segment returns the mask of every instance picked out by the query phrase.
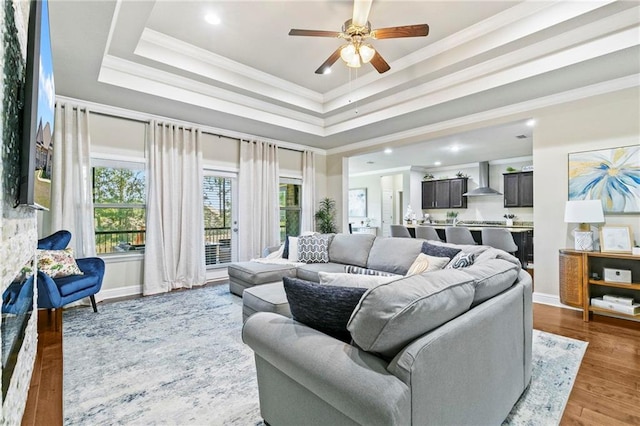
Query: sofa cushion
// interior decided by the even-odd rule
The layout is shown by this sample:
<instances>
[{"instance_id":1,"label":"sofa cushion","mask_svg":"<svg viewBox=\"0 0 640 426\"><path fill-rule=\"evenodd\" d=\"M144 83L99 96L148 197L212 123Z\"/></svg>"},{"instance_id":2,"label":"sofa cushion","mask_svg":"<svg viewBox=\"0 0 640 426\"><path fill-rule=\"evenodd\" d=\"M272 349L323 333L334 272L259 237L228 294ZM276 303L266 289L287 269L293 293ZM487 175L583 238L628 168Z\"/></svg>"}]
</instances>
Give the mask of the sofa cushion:
<instances>
[{"instance_id":1,"label":"sofa cushion","mask_svg":"<svg viewBox=\"0 0 640 426\"><path fill-rule=\"evenodd\" d=\"M296 277L296 267L292 265L272 264L267 264L248 261L250 262L240 262L234 263L228 266L228 273L231 278L245 282L251 285L255 285L279 281L285 276Z\"/></svg>"},{"instance_id":2,"label":"sofa cushion","mask_svg":"<svg viewBox=\"0 0 640 426\"><path fill-rule=\"evenodd\" d=\"M443 257L436 257L427 255L423 253L420 253L415 260L408 270L406 275L412 275L419 274L436 270L443 269L449 262L449 258Z\"/></svg>"},{"instance_id":3,"label":"sofa cushion","mask_svg":"<svg viewBox=\"0 0 640 426\"><path fill-rule=\"evenodd\" d=\"M297 278L309 281L318 282L320 281L318 274L321 271L335 273L339 273L344 272L345 265L342 264L329 262L330 263L326 263L308 264L302 265L297 268Z\"/></svg>"},{"instance_id":4,"label":"sofa cushion","mask_svg":"<svg viewBox=\"0 0 640 426\"><path fill-rule=\"evenodd\" d=\"M298 237L298 261L308 263L329 263L329 256L328 249L334 234L317 234L315 235L302 236Z\"/></svg>"},{"instance_id":5,"label":"sofa cushion","mask_svg":"<svg viewBox=\"0 0 640 426\"><path fill-rule=\"evenodd\" d=\"M400 275L387 272L364 268L352 265L347 265L343 268L345 273L365 275L384 276L402 276Z\"/></svg>"},{"instance_id":6,"label":"sofa cushion","mask_svg":"<svg viewBox=\"0 0 640 426\"><path fill-rule=\"evenodd\" d=\"M371 288L381 284L389 282L398 279L403 276L396 275L394 276L380 276L343 273L337 273L319 272L319 283L323 285L350 287Z\"/></svg>"},{"instance_id":7,"label":"sofa cushion","mask_svg":"<svg viewBox=\"0 0 640 426\"><path fill-rule=\"evenodd\" d=\"M476 305L491 298L507 289L513 285L517 279L520 269L520 265L503 259L494 258L481 262L477 262L471 266L463 270L474 278L475 291L472 306Z\"/></svg>"},{"instance_id":8,"label":"sofa cushion","mask_svg":"<svg viewBox=\"0 0 640 426\"><path fill-rule=\"evenodd\" d=\"M371 247L377 236L369 234L336 234L331 242L329 249L329 256L330 262L366 267Z\"/></svg>"},{"instance_id":9,"label":"sofa cushion","mask_svg":"<svg viewBox=\"0 0 640 426\"><path fill-rule=\"evenodd\" d=\"M411 341L467 311L472 304L474 293L474 278L462 270L437 270L426 274L409 276L368 290L359 302L352 315L347 326L355 343L364 350L378 353L387 358L391 358Z\"/></svg>"},{"instance_id":10,"label":"sofa cushion","mask_svg":"<svg viewBox=\"0 0 640 426\"><path fill-rule=\"evenodd\" d=\"M378 237L375 240L369 254L366 267L370 269L379 270L401 275L405 275L416 258L421 251L421 245L423 240L407 238Z\"/></svg>"},{"instance_id":11,"label":"sofa cushion","mask_svg":"<svg viewBox=\"0 0 640 426\"><path fill-rule=\"evenodd\" d=\"M292 316L296 320L329 335L346 342L350 341L351 337L346 327L354 308L367 289L354 287L328 286L298 279L285 277L283 281Z\"/></svg>"}]
</instances>

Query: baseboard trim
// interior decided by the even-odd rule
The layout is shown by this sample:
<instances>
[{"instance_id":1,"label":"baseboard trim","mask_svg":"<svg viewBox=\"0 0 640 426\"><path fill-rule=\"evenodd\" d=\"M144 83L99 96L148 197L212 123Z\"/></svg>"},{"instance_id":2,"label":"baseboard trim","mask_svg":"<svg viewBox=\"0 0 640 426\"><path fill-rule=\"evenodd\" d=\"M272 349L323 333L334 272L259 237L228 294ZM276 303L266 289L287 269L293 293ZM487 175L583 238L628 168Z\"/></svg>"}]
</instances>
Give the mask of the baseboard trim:
<instances>
[{"instance_id":1,"label":"baseboard trim","mask_svg":"<svg viewBox=\"0 0 640 426\"><path fill-rule=\"evenodd\" d=\"M96 302L131 296L137 296L142 294L142 284L138 285L101 290L96 296ZM226 267L215 270L207 271L206 276L206 284L222 283L228 280L228 275Z\"/></svg>"},{"instance_id":2,"label":"baseboard trim","mask_svg":"<svg viewBox=\"0 0 640 426\"><path fill-rule=\"evenodd\" d=\"M562 304L559 299L559 296L545 293L533 292L533 302L536 303L548 305L566 309L581 310L567 305Z\"/></svg>"},{"instance_id":3,"label":"baseboard trim","mask_svg":"<svg viewBox=\"0 0 640 426\"><path fill-rule=\"evenodd\" d=\"M110 289L104 289L99 292L96 296L96 301L101 301L124 297L142 295L142 285L135 285L133 286L122 287Z\"/></svg>"}]
</instances>

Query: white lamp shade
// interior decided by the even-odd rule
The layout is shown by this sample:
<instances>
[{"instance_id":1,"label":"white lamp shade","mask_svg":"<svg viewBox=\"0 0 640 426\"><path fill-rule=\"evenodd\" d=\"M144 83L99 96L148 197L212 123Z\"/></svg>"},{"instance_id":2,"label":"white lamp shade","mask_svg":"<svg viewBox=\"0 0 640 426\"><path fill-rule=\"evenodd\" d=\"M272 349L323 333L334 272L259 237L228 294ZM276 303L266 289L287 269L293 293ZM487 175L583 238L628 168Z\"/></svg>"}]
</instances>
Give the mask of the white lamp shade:
<instances>
[{"instance_id":1,"label":"white lamp shade","mask_svg":"<svg viewBox=\"0 0 640 426\"><path fill-rule=\"evenodd\" d=\"M565 211L564 221L567 223L604 223L604 216L602 206L602 202L599 200L574 200L572 201L567 201Z\"/></svg>"}]
</instances>

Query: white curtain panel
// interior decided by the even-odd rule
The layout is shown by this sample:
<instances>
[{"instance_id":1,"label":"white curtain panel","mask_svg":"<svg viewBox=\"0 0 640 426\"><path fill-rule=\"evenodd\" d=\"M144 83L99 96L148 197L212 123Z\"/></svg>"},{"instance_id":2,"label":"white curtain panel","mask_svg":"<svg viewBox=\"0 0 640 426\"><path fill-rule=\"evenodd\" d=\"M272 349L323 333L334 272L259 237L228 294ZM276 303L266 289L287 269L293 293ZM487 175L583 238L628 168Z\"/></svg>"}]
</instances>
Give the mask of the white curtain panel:
<instances>
[{"instance_id":1,"label":"white curtain panel","mask_svg":"<svg viewBox=\"0 0 640 426\"><path fill-rule=\"evenodd\" d=\"M54 148L52 175L51 228L54 232L63 229L70 231L73 237L69 245L73 249L77 258L96 256L95 241L92 190L92 177L90 159L90 136L89 111L70 104L57 104L55 114Z\"/></svg>"},{"instance_id":2,"label":"white curtain panel","mask_svg":"<svg viewBox=\"0 0 640 426\"><path fill-rule=\"evenodd\" d=\"M315 156L313 152L309 151L304 151L302 161L302 181L301 230L302 232L309 231L315 231L315 219L316 203L315 164Z\"/></svg>"},{"instance_id":3,"label":"white curtain panel","mask_svg":"<svg viewBox=\"0 0 640 426\"><path fill-rule=\"evenodd\" d=\"M178 288L191 288L205 283L202 156L200 131L152 121L147 129L147 164L146 168L147 184L147 211L143 293L147 295L165 292Z\"/></svg>"},{"instance_id":4,"label":"white curtain panel","mask_svg":"<svg viewBox=\"0 0 640 426\"><path fill-rule=\"evenodd\" d=\"M279 174L278 147L272 143L242 140L240 152L239 187L239 214L238 221L239 229L238 242L239 260L244 261L259 257L265 247L277 245L279 241Z\"/></svg>"}]
</instances>

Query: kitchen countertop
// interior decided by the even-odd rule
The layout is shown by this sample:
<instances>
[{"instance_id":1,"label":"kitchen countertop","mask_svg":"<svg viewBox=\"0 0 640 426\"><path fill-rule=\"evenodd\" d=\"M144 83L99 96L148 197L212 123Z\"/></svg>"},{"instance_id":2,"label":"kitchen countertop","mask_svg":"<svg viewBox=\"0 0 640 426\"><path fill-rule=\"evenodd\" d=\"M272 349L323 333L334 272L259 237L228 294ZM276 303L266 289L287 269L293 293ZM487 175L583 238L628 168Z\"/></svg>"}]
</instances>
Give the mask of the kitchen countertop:
<instances>
[{"instance_id":1,"label":"kitchen countertop","mask_svg":"<svg viewBox=\"0 0 640 426\"><path fill-rule=\"evenodd\" d=\"M503 228L507 229L511 232L526 232L534 229L532 225L516 225L508 227L503 224L481 224L477 223L469 224L462 223L455 226L464 227L472 231L480 231L484 228L490 228L488 227L499 228ZM454 225L450 224L436 224L423 224L426 226L431 226L436 229L445 229ZM417 225L404 225L408 228L414 228L421 225L419 224Z\"/></svg>"}]
</instances>

